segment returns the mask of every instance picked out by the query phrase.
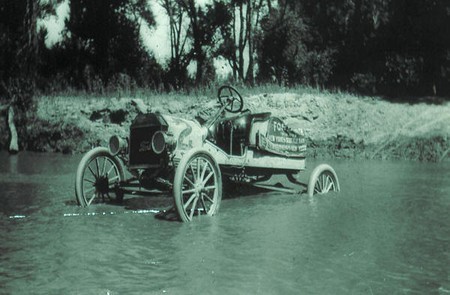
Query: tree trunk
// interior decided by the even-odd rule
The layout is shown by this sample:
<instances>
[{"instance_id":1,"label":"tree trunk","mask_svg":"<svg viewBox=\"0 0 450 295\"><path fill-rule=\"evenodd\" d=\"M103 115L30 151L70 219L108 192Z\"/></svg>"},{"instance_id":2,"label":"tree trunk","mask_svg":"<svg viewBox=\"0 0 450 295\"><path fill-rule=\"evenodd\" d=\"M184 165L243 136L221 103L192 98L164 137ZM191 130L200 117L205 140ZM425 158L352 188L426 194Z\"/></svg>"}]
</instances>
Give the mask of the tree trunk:
<instances>
[{"instance_id":1,"label":"tree trunk","mask_svg":"<svg viewBox=\"0 0 450 295\"><path fill-rule=\"evenodd\" d=\"M237 66L236 46L236 38L237 40L236 33L236 11L235 6L232 6L232 23L233 21L232 28L232 41L233 43L231 55L230 64L232 67L233 75L233 79L235 82L238 81Z\"/></svg>"},{"instance_id":2,"label":"tree trunk","mask_svg":"<svg viewBox=\"0 0 450 295\"><path fill-rule=\"evenodd\" d=\"M248 0L247 13L247 20L246 18L247 26L247 30L248 40L247 38L248 46L248 50L249 54L248 58L248 65L246 81L250 86L254 86L254 69L253 48L253 35L252 33L253 29L252 24L253 26L253 0Z\"/></svg>"},{"instance_id":3,"label":"tree trunk","mask_svg":"<svg viewBox=\"0 0 450 295\"><path fill-rule=\"evenodd\" d=\"M244 23L243 4L239 2L239 20L240 26L239 30L238 51L238 75L240 80L244 82L245 81L244 72L244 52L245 46L244 41L245 43L245 37L244 33L245 29Z\"/></svg>"},{"instance_id":4,"label":"tree trunk","mask_svg":"<svg viewBox=\"0 0 450 295\"><path fill-rule=\"evenodd\" d=\"M25 17L23 25L24 29L24 42L23 46L18 52L22 52L23 56L18 56L19 59L23 59L21 65L25 75L30 78L33 83L34 83L36 75L37 62L38 48L38 36L37 23L39 11L39 2L34 0L27 0L27 3Z\"/></svg>"},{"instance_id":5,"label":"tree trunk","mask_svg":"<svg viewBox=\"0 0 450 295\"><path fill-rule=\"evenodd\" d=\"M200 43L201 42L196 41L194 46L195 58L197 63L196 68L196 75L195 82L196 86L200 86L202 84L203 80L203 66L205 58L204 55L202 47ZM200 40L198 36L196 40Z\"/></svg>"},{"instance_id":6,"label":"tree trunk","mask_svg":"<svg viewBox=\"0 0 450 295\"><path fill-rule=\"evenodd\" d=\"M12 106L8 104L4 105L0 105L0 113L4 112L4 111L8 110L7 116L7 120L10 133L10 140L9 151L12 155L18 152L18 139L17 130L15 126L14 119L14 111Z\"/></svg>"},{"instance_id":7,"label":"tree trunk","mask_svg":"<svg viewBox=\"0 0 450 295\"><path fill-rule=\"evenodd\" d=\"M10 131L11 140L10 141L9 152L12 154L16 154L18 151L18 137L16 128L14 122L14 111L12 106L10 106L8 110L8 123Z\"/></svg>"}]
</instances>

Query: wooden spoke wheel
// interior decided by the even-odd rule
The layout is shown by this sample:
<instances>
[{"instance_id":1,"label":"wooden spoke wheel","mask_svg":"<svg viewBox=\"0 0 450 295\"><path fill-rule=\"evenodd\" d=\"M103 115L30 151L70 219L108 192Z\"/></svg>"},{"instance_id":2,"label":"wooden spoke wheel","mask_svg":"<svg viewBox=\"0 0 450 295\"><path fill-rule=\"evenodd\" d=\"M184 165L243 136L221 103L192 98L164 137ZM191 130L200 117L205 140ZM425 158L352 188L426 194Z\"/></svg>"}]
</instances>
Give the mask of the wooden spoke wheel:
<instances>
[{"instance_id":1,"label":"wooden spoke wheel","mask_svg":"<svg viewBox=\"0 0 450 295\"><path fill-rule=\"evenodd\" d=\"M337 175L332 167L326 164L321 164L314 169L310 176L308 184L308 195L311 197L316 194L325 194L331 191L335 191L336 192L340 190L339 182Z\"/></svg>"},{"instance_id":2,"label":"wooden spoke wheel","mask_svg":"<svg viewBox=\"0 0 450 295\"><path fill-rule=\"evenodd\" d=\"M175 204L179 215L182 221L187 222L191 221L195 215L207 215L211 216L218 212L222 196L222 186L221 173L217 164L209 154L201 151L187 153L182 159L176 170L173 189Z\"/></svg>"},{"instance_id":3,"label":"wooden spoke wheel","mask_svg":"<svg viewBox=\"0 0 450 295\"><path fill-rule=\"evenodd\" d=\"M120 201L123 199L123 195L118 188L121 180L124 180L124 175L122 165L119 159L111 155L108 149L101 147L97 147L87 153L80 161L77 171L75 185L76 198L79 205L85 207L97 202L114 201Z\"/></svg>"}]
</instances>

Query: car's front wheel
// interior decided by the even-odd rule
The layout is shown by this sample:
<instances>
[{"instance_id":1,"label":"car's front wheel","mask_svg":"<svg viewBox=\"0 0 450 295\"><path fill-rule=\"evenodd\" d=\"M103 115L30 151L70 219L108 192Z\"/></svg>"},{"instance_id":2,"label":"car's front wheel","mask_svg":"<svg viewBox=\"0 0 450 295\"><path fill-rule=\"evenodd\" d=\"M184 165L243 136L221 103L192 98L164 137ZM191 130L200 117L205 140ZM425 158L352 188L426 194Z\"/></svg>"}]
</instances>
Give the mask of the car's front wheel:
<instances>
[{"instance_id":1,"label":"car's front wheel","mask_svg":"<svg viewBox=\"0 0 450 295\"><path fill-rule=\"evenodd\" d=\"M85 207L97 202L109 200L112 201L121 201L124 195L115 189L119 186L120 181L124 180L124 174L121 162L117 157L111 155L108 149L101 147L97 147L86 153L79 163L76 176L75 185L76 198L79 205Z\"/></svg>"},{"instance_id":2,"label":"car's front wheel","mask_svg":"<svg viewBox=\"0 0 450 295\"><path fill-rule=\"evenodd\" d=\"M176 207L181 220L185 222L191 221L193 217L202 214L211 216L217 213L221 202L222 194L222 184L221 173L219 167L210 154L204 151L194 151L185 155L180 162L176 170L173 189L174 198Z\"/></svg>"}]
</instances>

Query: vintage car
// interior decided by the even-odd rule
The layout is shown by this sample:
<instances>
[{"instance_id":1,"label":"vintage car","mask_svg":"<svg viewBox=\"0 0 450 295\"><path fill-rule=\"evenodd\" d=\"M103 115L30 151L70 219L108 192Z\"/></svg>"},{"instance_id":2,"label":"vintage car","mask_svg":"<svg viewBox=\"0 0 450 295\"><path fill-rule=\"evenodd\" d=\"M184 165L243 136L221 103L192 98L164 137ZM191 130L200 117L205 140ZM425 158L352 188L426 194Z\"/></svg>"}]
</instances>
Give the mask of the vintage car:
<instances>
[{"instance_id":1,"label":"vintage car","mask_svg":"<svg viewBox=\"0 0 450 295\"><path fill-rule=\"evenodd\" d=\"M129 138L111 137L108 148L96 147L84 155L77 169L75 189L77 202L82 206L88 206L96 202L113 201L122 201L124 194L152 195L157 191L166 191L173 195L176 211L181 221L191 221L195 215L216 215L221 204L223 184L237 182L280 191L299 193L298 189L282 186L279 182L271 184L271 177L281 175L291 183L295 184L310 196L339 190L338 178L333 168L326 164L321 164L314 169L309 178L308 184L300 182L296 176L306 168L305 161L306 144L302 132L295 132L280 120L269 113L253 113L244 109L244 100L237 90L229 86L221 86L218 91L218 99L220 106L215 113L206 120L188 120L162 114L158 112L138 114L130 126ZM126 166L128 173L123 170Z\"/></svg>"}]
</instances>

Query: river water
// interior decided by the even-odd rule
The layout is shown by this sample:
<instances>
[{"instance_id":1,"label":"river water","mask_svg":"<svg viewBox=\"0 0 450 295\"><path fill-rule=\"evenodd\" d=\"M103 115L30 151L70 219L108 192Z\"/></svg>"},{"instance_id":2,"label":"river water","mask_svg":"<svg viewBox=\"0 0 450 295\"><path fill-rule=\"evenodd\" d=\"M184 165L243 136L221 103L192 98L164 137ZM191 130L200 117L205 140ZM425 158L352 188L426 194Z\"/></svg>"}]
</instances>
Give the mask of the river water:
<instances>
[{"instance_id":1,"label":"river water","mask_svg":"<svg viewBox=\"0 0 450 295\"><path fill-rule=\"evenodd\" d=\"M21 153L15 157L0 152L0 294L450 294L450 164L373 161L329 161L340 177L341 192L319 197L311 201L307 197L270 192L254 192L244 189L226 193L218 216L199 218L190 223L171 222L155 218L154 212L171 204L171 198L127 196L122 206L101 204L82 209L76 205L74 194L74 180L76 168L81 155L73 156L50 154ZM308 162L309 169L319 163Z\"/></svg>"}]
</instances>

